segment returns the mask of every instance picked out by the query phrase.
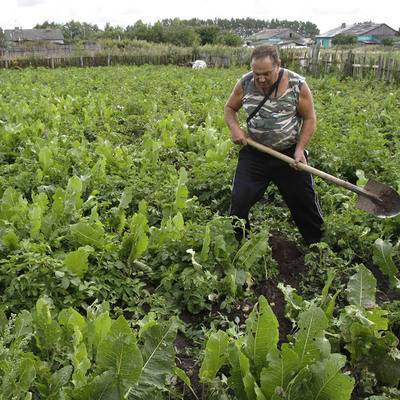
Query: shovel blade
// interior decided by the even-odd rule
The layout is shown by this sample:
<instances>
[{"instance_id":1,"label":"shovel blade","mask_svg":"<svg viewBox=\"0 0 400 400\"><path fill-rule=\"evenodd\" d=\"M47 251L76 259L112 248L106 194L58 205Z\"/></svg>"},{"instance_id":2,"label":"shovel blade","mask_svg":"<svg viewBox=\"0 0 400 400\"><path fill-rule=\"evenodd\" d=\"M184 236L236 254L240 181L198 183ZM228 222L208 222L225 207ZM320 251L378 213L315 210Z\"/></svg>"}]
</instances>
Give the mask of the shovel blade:
<instances>
[{"instance_id":1,"label":"shovel blade","mask_svg":"<svg viewBox=\"0 0 400 400\"><path fill-rule=\"evenodd\" d=\"M369 179L364 189L369 192L375 195L379 198L379 201L376 200L364 195L359 195L356 206L360 209L381 218L387 218L396 216L400 214L400 195L393 189L391 187L371 179Z\"/></svg>"}]
</instances>

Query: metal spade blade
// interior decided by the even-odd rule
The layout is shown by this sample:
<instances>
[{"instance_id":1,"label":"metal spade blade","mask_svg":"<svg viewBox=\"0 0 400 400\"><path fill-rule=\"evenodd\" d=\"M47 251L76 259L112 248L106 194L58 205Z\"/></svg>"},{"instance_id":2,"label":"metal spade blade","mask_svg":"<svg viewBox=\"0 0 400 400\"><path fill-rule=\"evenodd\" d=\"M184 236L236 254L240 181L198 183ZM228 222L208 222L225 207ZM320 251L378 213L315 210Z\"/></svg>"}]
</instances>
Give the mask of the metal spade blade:
<instances>
[{"instance_id":1,"label":"metal spade blade","mask_svg":"<svg viewBox=\"0 0 400 400\"><path fill-rule=\"evenodd\" d=\"M369 179L364 188L365 191L374 194L376 198L371 197L360 193L357 202L356 206L360 209L377 216L383 218L393 217L400 214L400 195L392 188L373 179Z\"/></svg>"}]
</instances>

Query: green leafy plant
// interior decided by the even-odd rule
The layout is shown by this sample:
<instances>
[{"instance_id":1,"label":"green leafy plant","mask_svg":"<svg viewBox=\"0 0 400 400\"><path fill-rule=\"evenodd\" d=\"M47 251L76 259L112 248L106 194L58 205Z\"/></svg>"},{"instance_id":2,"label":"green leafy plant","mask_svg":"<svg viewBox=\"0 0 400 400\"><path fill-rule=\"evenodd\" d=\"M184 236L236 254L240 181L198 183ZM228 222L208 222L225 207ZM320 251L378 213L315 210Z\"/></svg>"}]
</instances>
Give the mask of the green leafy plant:
<instances>
[{"instance_id":1,"label":"green leafy plant","mask_svg":"<svg viewBox=\"0 0 400 400\"><path fill-rule=\"evenodd\" d=\"M222 332L213 333L207 343L205 350L205 356L200 372L200 378L204 381L213 379L223 364L228 364L230 375L228 379L228 384L234 391L237 397L241 399L276 399L280 398L295 399L350 399L354 383L353 379L341 372L346 362L345 356L331 353L329 343L325 337L324 331L329 325L322 309L312 305L307 311L300 313L298 323L298 329L293 342L285 343L278 349L278 323L275 316L266 299L261 295L257 306L253 310L246 323L246 333L237 339L230 339Z\"/></svg>"}]
</instances>

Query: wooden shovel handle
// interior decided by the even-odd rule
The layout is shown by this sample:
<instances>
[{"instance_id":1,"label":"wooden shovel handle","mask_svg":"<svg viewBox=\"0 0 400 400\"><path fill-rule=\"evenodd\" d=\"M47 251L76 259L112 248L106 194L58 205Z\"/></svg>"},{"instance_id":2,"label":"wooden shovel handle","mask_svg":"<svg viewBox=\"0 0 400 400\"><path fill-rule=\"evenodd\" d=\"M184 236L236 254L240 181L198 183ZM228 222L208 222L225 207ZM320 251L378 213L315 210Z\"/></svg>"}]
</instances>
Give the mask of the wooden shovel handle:
<instances>
[{"instance_id":1,"label":"wooden shovel handle","mask_svg":"<svg viewBox=\"0 0 400 400\"><path fill-rule=\"evenodd\" d=\"M323 179L352 191L360 195L366 196L374 200L381 202L381 199L375 194L348 182L303 163L299 162L300 163L296 163L296 168L308 172L312 174L320 177ZM295 161L294 159L273 149L259 143L248 137L246 137L247 143L258 150L273 156L289 164L295 165Z\"/></svg>"}]
</instances>

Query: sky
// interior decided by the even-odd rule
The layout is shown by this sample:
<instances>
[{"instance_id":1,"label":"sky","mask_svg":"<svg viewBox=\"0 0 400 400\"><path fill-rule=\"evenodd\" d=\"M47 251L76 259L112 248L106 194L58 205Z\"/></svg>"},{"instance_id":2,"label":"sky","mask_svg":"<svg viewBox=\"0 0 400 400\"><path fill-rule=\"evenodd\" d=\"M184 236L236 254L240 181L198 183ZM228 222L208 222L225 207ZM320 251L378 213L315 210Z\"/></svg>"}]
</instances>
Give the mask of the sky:
<instances>
[{"instance_id":1,"label":"sky","mask_svg":"<svg viewBox=\"0 0 400 400\"><path fill-rule=\"evenodd\" d=\"M0 13L0 27L4 29L11 29L15 27L30 28L47 20L53 22L64 23L72 20L96 24L102 29L107 22L114 26L119 25L123 27L134 24L139 19L147 23L153 23L158 20L166 18L177 18L184 19L197 18L201 19L228 18L254 18L268 20L273 18L291 20L309 21L317 25L321 33L337 27L343 23L350 24L357 22L372 21L378 23L385 23L397 31L400 27L400 0L382 0L377 3L372 1L364 0L340 0L330 1L312 0L308 1L294 0L277 1L255 0L200 0L196 1L186 0L41 0L4 0Z\"/></svg>"}]
</instances>

